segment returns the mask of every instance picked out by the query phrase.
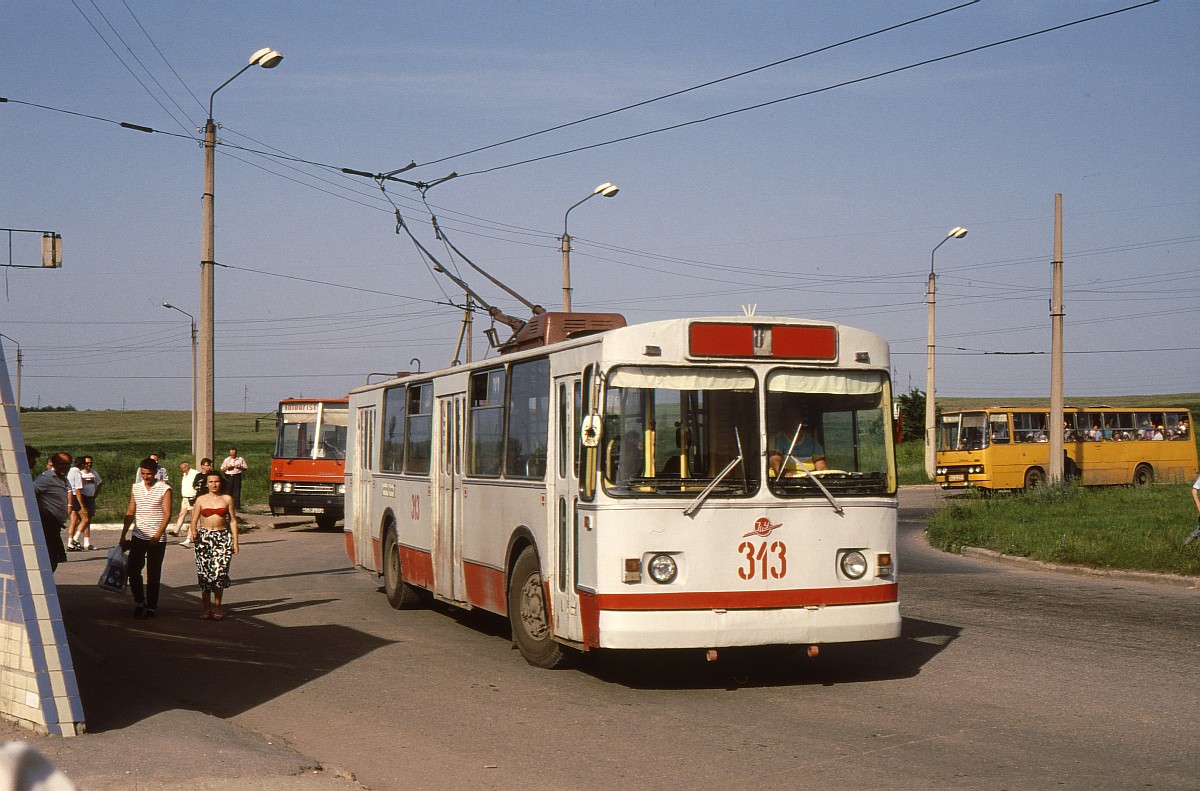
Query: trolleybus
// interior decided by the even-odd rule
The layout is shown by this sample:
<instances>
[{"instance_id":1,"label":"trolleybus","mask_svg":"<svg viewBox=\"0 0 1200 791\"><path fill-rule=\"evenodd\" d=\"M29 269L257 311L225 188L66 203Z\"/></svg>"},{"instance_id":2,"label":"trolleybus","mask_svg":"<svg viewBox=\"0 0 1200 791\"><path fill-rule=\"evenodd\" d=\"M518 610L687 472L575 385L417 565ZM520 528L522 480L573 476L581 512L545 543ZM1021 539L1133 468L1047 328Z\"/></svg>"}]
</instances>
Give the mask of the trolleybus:
<instances>
[{"instance_id":1,"label":"trolleybus","mask_svg":"<svg viewBox=\"0 0 1200 791\"><path fill-rule=\"evenodd\" d=\"M1095 407L1063 409L1064 474L1082 485L1149 484L1155 481L1178 482L1194 480L1197 474L1197 450L1189 411L1181 408L1127 408ZM1029 489L1045 484L1049 467L1049 412L1044 408L995 407L944 413L940 418L936 464L936 482L944 489L975 487L982 489Z\"/></svg>"},{"instance_id":2,"label":"trolleybus","mask_svg":"<svg viewBox=\"0 0 1200 791\"><path fill-rule=\"evenodd\" d=\"M876 334L824 322L755 317L668 320L626 327L617 314L544 314L535 317L498 358L363 386L350 392L352 430L347 455L345 546L353 563L381 575L389 601L401 609L431 598L508 617L521 654L534 666L555 667L571 650L705 648L712 659L722 647L769 645L807 646L812 655L822 643L890 639L900 635L896 555L897 508L888 345ZM548 331L549 344L520 341Z\"/></svg>"},{"instance_id":3,"label":"trolleybus","mask_svg":"<svg viewBox=\"0 0 1200 791\"><path fill-rule=\"evenodd\" d=\"M312 515L322 529L330 529L343 516L344 506L348 397L330 399L291 398L280 401L277 414L277 438L271 466L270 508L273 515Z\"/></svg>"}]
</instances>

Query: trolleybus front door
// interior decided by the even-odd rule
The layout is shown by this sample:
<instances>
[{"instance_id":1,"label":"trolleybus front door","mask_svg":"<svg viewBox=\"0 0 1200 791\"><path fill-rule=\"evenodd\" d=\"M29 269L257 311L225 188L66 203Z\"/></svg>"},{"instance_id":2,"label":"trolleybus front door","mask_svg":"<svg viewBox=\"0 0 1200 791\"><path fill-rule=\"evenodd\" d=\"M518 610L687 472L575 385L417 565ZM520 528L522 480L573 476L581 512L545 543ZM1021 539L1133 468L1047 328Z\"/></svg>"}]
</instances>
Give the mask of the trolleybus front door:
<instances>
[{"instance_id":1,"label":"trolleybus front door","mask_svg":"<svg viewBox=\"0 0 1200 791\"><path fill-rule=\"evenodd\" d=\"M579 527L579 496L578 463L579 417L581 413L581 380L578 375L556 378L554 385L556 430L552 434L556 439L554 475L554 506L551 512L551 555L546 564L553 576L550 588L552 592L552 614L555 634L578 642L583 638L576 590L577 538Z\"/></svg>"},{"instance_id":2,"label":"trolleybus front door","mask_svg":"<svg viewBox=\"0 0 1200 791\"><path fill-rule=\"evenodd\" d=\"M437 496L434 553L435 563L434 592L437 597L456 602L465 600L462 559L462 450L463 444L465 413L465 394L459 393L438 398L438 430L437 457L434 461Z\"/></svg>"},{"instance_id":3,"label":"trolleybus front door","mask_svg":"<svg viewBox=\"0 0 1200 791\"><path fill-rule=\"evenodd\" d=\"M373 479L371 469L375 440L376 406L358 407L356 418L356 441L354 445L355 458L346 467L346 474L352 479L347 482L347 496L352 501L345 504L350 507L353 516L345 521L344 529L352 535L357 565L376 570L381 569L381 548L378 543L373 516L371 512Z\"/></svg>"}]
</instances>

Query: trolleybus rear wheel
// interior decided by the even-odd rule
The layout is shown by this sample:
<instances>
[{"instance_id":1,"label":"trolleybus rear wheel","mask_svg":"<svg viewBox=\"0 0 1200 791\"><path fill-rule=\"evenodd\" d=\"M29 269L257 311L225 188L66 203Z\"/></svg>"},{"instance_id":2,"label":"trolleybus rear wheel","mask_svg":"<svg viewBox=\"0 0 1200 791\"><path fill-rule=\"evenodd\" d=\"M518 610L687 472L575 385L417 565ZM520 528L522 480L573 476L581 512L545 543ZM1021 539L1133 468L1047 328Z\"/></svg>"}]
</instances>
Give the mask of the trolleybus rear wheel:
<instances>
[{"instance_id":1,"label":"trolleybus rear wheel","mask_svg":"<svg viewBox=\"0 0 1200 791\"><path fill-rule=\"evenodd\" d=\"M1153 483L1154 475L1152 467L1148 464L1142 463L1135 468L1132 481L1135 486L1145 486Z\"/></svg>"},{"instance_id":2,"label":"trolleybus rear wheel","mask_svg":"<svg viewBox=\"0 0 1200 791\"><path fill-rule=\"evenodd\" d=\"M418 606L421 601L420 591L402 580L400 549L394 525L389 524L385 532L383 566L384 588L389 602L394 609L409 609Z\"/></svg>"},{"instance_id":3,"label":"trolleybus rear wheel","mask_svg":"<svg viewBox=\"0 0 1200 791\"><path fill-rule=\"evenodd\" d=\"M549 613L545 599L545 594L536 553L532 547L526 547L519 555L513 567L508 589L508 611L514 640L523 657L532 665L542 668L553 669L564 663L565 657L563 647L553 640Z\"/></svg>"}]
</instances>

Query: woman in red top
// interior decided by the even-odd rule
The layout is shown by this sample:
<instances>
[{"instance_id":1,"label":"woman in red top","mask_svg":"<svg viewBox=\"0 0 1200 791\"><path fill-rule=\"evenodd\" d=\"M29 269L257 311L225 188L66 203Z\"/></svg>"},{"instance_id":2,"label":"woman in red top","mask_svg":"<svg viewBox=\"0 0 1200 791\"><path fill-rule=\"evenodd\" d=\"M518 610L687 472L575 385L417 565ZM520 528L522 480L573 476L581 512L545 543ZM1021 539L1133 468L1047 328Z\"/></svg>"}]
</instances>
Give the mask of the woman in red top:
<instances>
[{"instance_id":1,"label":"woman in red top","mask_svg":"<svg viewBox=\"0 0 1200 791\"><path fill-rule=\"evenodd\" d=\"M238 553L238 528L234 501L230 495L221 493L222 479L218 472L208 472L205 477L205 493L199 496L195 503L188 537L195 544L195 558L198 581L202 590L203 608L200 620L223 620L225 616L222 610L223 591L230 585L229 568L233 555Z\"/></svg>"}]
</instances>

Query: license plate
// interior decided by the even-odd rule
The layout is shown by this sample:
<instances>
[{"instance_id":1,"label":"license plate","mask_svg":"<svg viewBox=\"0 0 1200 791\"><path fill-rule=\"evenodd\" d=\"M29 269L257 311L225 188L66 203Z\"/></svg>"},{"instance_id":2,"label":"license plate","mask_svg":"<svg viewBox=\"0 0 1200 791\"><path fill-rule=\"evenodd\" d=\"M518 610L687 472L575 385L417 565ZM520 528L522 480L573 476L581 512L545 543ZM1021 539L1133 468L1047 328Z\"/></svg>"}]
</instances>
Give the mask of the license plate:
<instances>
[{"instance_id":1,"label":"license plate","mask_svg":"<svg viewBox=\"0 0 1200 791\"><path fill-rule=\"evenodd\" d=\"M326 510L322 507L303 507L301 510L302 513L309 514L324 514Z\"/></svg>"},{"instance_id":2,"label":"license plate","mask_svg":"<svg viewBox=\"0 0 1200 791\"><path fill-rule=\"evenodd\" d=\"M952 474L947 476L950 482L961 482L965 481L965 475L961 474Z\"/></svg>"}]
</instances>

